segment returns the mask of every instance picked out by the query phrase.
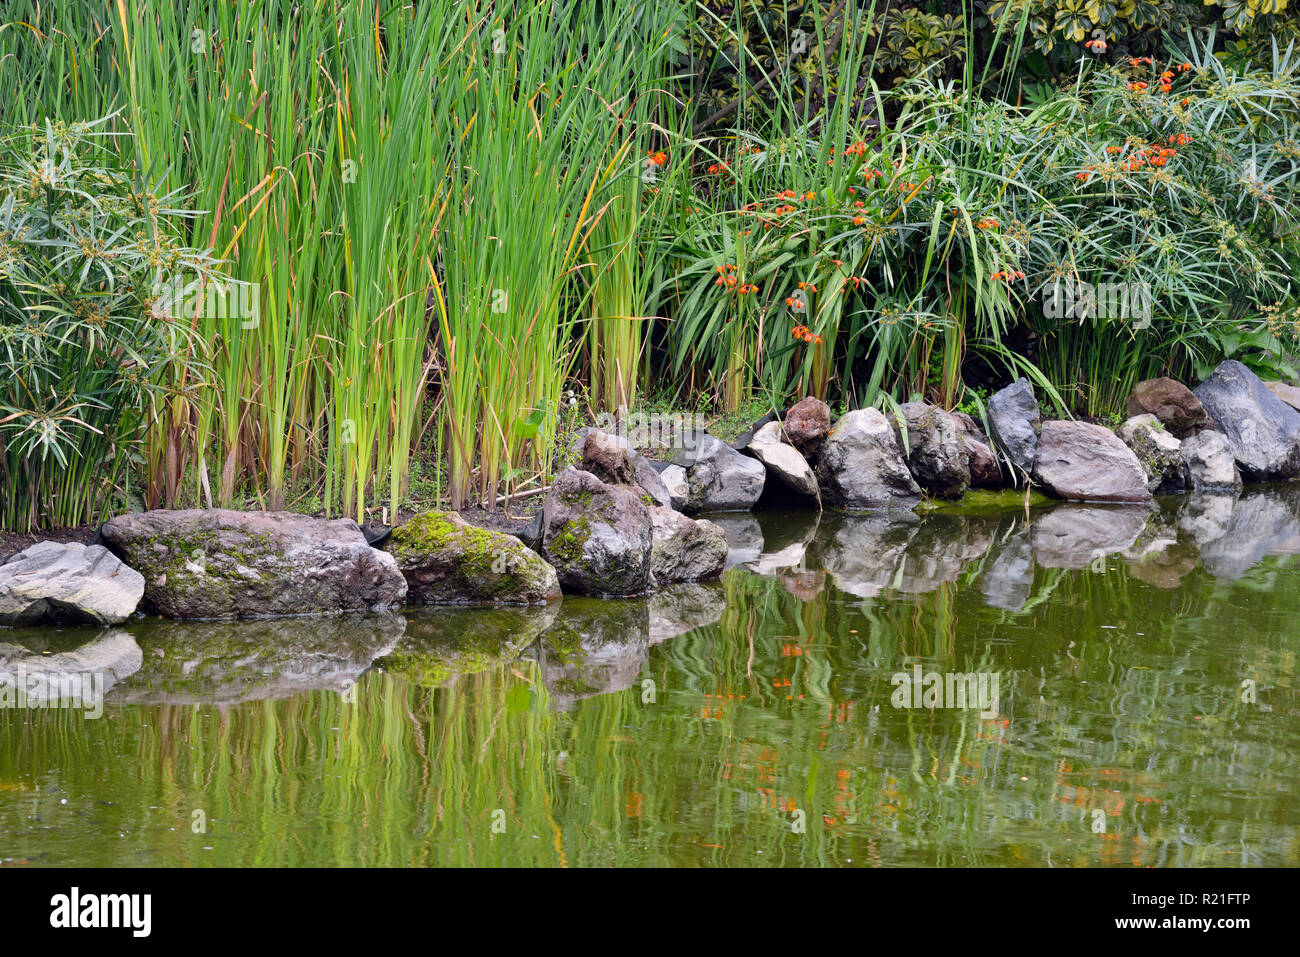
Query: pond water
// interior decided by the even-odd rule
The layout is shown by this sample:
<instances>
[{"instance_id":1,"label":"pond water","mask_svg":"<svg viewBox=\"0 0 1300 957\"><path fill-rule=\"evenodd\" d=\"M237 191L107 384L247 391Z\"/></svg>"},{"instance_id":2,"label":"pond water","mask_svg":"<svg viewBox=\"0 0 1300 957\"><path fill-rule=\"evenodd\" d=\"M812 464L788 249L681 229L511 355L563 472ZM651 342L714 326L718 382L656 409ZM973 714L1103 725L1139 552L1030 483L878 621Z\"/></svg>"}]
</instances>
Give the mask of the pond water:
<instances>
[{"instance_id":1,"label":"pond water","mask_svg":"<svg viewBox=\"0 0 1300 957\"><path fill-rule=\"evenodd\" d=\"M407 614L216 624L143 621L125 628L143 650L143 665L107 692L102 718L74 709L0 710L0 865L849 865L1223 866L1300 864L1300 751L1296 672L1300 632L1300 487L1264 487L1233 497L1171 499L1150 510L1063 505L1039 508L1007 499L919 516L753 515L719 517L733 548L721 582L673 587L643 600L568 599L550 610L414 610ZM36 655L122 637L69 631L0 633ZM946 674L973 674L997 695L983 701L950 699ZM907 683L917 672L941 675L941 699L932 707Z\"/></svg>"}]
</instances>

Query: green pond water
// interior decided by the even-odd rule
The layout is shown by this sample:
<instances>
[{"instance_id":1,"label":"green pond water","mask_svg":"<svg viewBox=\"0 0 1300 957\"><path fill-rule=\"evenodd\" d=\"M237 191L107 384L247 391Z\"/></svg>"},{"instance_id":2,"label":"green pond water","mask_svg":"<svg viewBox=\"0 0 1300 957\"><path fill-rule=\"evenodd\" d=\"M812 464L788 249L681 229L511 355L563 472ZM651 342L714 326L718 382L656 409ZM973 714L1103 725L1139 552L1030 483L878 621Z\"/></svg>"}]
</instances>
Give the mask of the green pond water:
<instances>
[{"instance_id":1,"label":"green pond water","mask_svg":"<svg viewBox=\"0 0 1300 957\"><path fill-rule=\"evenodd\" d=\"M144 661L107 692L102 718L74 709L0 709L0 865L588 865L901 866L925 865L1234 866L1300 865L1300 742L1296 672L1300 638L1300 488L1264 487L1237 497L1171 499L1150 510L988 501L919 516L757 515L719 516L733 549L721 582L676 586L643 600L568 599L550 610L414 610L406 614L216 624L143 621L126 627ZM924 673L997 676L992 707L895 707L896 676ZM35 657L122 639L121 630L0 632L0 639Z\"/></svg>"}]
</instances>

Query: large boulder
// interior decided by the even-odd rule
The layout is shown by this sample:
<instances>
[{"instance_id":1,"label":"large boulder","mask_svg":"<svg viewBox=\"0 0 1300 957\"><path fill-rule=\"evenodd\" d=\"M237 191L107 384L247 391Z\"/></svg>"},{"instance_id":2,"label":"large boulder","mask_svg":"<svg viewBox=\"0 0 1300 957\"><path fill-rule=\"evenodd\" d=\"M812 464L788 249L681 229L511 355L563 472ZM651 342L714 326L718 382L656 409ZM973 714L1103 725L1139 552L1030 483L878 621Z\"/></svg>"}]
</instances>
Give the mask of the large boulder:
<instances>
[{"instance_id":1,"label":"large boulder","mask_svg":"<svg viewBox=\"0 0 1300 957\"><path fill-rule=\"evenodd\" d=\"M1083 422L1054 420L1043 423L1038 437L1034 478L1054 495L1067 500L1130 503L1143 503L1151 500L1146 475L1133 452L1113 432L1101 426Z\"/></svg>"},{"instance_id":2,"label":"large boulder","mask_svg":"<svg viewBox=\"0 0 1300 957\"><path fill-rule=\"evenodd\" d=\"M640 494L627 487L605 483L590 472L569 468L559 475L548 492L543 507L541 555L554 566L563 589L584 594L632 595L646 592L652 585L651 570L652 529L649 512Z\"/></svg>"},{"instance_id":3,"label":"large boulder","mask_svg":"<svg viewBox=\"0 0 1300 957\"><path fill-rule=\"evenodd\" d=\"M1203 430L1213 428L1213 422L1202 403L1188 387L1173 379L1161 377L1141 381L1136 384L1127 402L1127 416L1132 417L1148 414L1155 416L1175 438L1180 440Z\"/></svg>"},{"instance_id":4,"label":"large boulder","mask_svg":"<svg viewBox=\"0 0 1300 957\"><path fill-rule=\"evenodd\" d=\"M408 586L392 555L372 548L352 519L327 520L286 512L245 512L219 510L159 510L124 515L111 519L101 527L101 537L111 550L144 576L144 607L168 617L186 619L254 618L364 610L381 611L401 605Z\"/></svg>"},{"instance_id":5,"label":"large boulder","mask_svg":"<svg viewBox=\"0 0 1300 957\"><path fill-rule=\"evenodd\" d=\"M687 470L688 496L685 508L689 511L728 511L747 510L753 507L762 494L767 471L762 463L735 450L714 436L704 434Z\"/></svg>"},{"instance_id":6,"label":"large boulder","mask_svg":"<svg viewBox=\"0 0 1300 957\"><path fill-rule=\"evenodd\" d=\"M810 462L816 461L831 430L830 409L826 402L814 397L810 396L802 399L789 409L784 420L784 431L791 444Z\"/></svg>"},{"instance_id":7,"label":"large boulder","mask_svg":"<svg viewBox=\"0 0 1300 957\"><path fill-rule=\"evenodd\" d=\"M1133 451L1146 475L1148 488L1152 493L1179 493L1185 491L1187 484L1186 468L1181 451L1181 443L1153 414L1145 413L1126 420L1118 431L1119 438Z\"/></svg>"},{"instance_id":8,"label":"large boulder","mask_svg":"<svg viewBox=\"0 0 1300 957\"><path fill-rule=\"evenodd\" d=\"M748 453L762 462L766 469L765 492L769 498L779 489L798 503L817 505L820 499L816 478L812 468L802 454L794 446L782 441L782 425L774 420L757 430L747 448Z\"/></svg>"},{"instance_id":9,"label":"large boulder","mask_svg":"<svg viewBox=\"0 0 1300 957\"><path fill-rule=\"evenodd\" d=\"M706 520L694 520L670 508L650 507L649 512L652 525L651 565L654 583L658 585L716 577L724 568L728 552L727 537L720 527Z\"/></svg>"},{"instance_id":10,"label":"large boulder","mask_svg":"<svg viewBox=\"0 0 1300 957\"><path fill-rule=\"evenodd\" d=\"M911 509L919 500L920 490L907 467L894 430L880 410L870 408L847 413L839 419L825 442L816 471L823 502L834 507L846 509L875 509L899 506Z\"/></svg>"},{"instance_id":11,"label":"large boulder","mask_svg":"<svg viewBox=\"0 0 1300 957\"><path fill-rule=\"evenodd\" d=\"M900 442L905 442L907 464L918 485L927 492L942 498L959 499L971 483L971 474L961 425L953 416L940 407L921 402L908 402L899 407L906 429L905 441L900 427Z\"/></svg>"},{"instance_id":12,"label":"large boulder","mask_svg":"<svg viewBox=\"0 0 1300 957\"><path fill-rule=\"evenodd\" d=\"M134 613L144 593L144 578L101 545L66 544L44 541L31 546L0 563L0 625L41 625L45 624L108 625L120 623Z\"/></svg>"},{"instance_id":13,"label":"large boulder","mask_svg":"<svg viewBox=\"0 0 1300 957\"><path fill-rule=\"evenodd\" d=\"M991 396L988 406L989 423L993 438L1004 452L1015 468L1026 474L1031 474L1034 466L1041 413L1031 385L1027 379L1021 378Z\"/></svg>"},{"instance_id":14,"label":"large boulder","mask_svg":"<svg viewBox=\"0 0 1300 957\"><path fill-rule=\"evenodd\" d=\"M1004 483L1001 466L991 443L970 415L956 411L952 414L962 431L962 440L967 459L967 463L970 474L970 486L974 488L994 489L1001 488Z\"/></svg>"},{"instance_id":15,"label":"large boulder","mask_svg":"<svg viewBox=\"0 0 1300 957\"><path fill-rule=\"evenodd\" d=\"M672 498L661 477L649 460L632 449L626 438L594 429L586 429L581 448L581 469L590 472L608 484L619 484L637 487L649 495L656 505L672 507Z\"/></svg>"},{"instance_id":16,"label":"large boulder","mask_svg":"<svg viewBox=\"0 0 1300 957\"><path fill-rule=\"evenodd\" d=\"M556 570L515 536L471 526L454 512L428 511L392 530L386 548L394 556L408 584L407 601L429 604L542 604L562 597Z\"/></svg>"},{"instance_id":17,"label":"large boulder","mask_svg":"<svg viewBox=\"0 0 1300 957\"><path fill-rule=\"evenodd\" d=\"M1300 476L1300 414L1272 393L1255 374L1235 360L1226 360L1217 367L1212 375L1195 390L1195 394L1215 421L1217 430L1227 438L1243 478L1248 481L1289 480Z\"/></svg>"},{"instance_id":18,"label":"large boulder","mask_svg":"<svg viewBox=\"0 0 1300 957\"><path fill-rule=\"evenodd\" d=\"M1180 452L1191 490L1201 492L1231 492L1242 488L1242 481L1230 443L1222 433L1212 430L1203 430L1187 438L1181 443Z\"/></svg>"}]
</instances>

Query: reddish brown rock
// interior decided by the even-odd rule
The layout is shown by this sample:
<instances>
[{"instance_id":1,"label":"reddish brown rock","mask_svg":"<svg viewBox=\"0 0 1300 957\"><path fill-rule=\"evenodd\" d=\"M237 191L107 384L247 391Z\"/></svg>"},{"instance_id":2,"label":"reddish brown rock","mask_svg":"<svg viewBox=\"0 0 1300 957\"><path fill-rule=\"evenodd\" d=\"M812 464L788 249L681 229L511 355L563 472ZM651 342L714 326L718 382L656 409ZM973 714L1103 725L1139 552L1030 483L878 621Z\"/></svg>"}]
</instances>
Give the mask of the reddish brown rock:
<instances>
[{"instance_id":1,"label":"reddish brown rock","mask_svg":"<svg viewBox=\"0 0 1300 957\"><path fill-rule=\"evenodd\" d=\"M784 431L790 443L810 462L814 460L820 452L831 429L829 406L822 400L809 396L792 406L786 416L784 423Z\"/></svg>"},{"instance_id":2,"label":"reddish brown rock","mask_svg":"<svg viewBox=\"0 0 1300 957\"><path fill-rule=\"evenodd\" d=\"M1142 381L1137 384L1127 402L1127 416L1132 417L1148 413L1154 415L1178 440L1214 427L1213 421L1201 402L1189 388L1173 379L1161 377Z\"/></svg>"}]
</instances>

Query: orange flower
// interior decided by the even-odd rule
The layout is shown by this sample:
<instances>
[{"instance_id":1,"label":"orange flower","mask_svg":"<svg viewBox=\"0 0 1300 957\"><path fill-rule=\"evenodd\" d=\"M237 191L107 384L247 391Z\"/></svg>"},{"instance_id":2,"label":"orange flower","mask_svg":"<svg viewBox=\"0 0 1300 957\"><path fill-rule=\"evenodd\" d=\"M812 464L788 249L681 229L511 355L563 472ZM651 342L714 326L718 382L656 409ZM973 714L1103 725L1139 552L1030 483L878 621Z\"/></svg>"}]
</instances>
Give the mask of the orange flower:
<instances>
[{"instance_id":1,"label":"orange flower","mask_svg":"<svg viewBox=\"0 0 1300 957\"><path fill-rule=\"evenodd\" d=\"M667 158L666 152L662 151L648 151L648 162L656 166L665 166Z\"/></svg>"}]
</instances>

